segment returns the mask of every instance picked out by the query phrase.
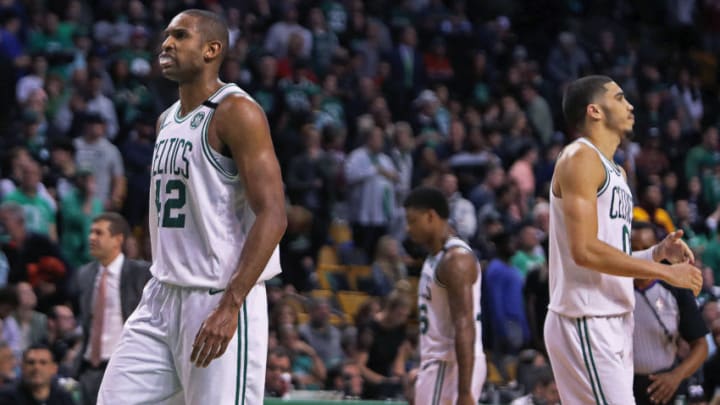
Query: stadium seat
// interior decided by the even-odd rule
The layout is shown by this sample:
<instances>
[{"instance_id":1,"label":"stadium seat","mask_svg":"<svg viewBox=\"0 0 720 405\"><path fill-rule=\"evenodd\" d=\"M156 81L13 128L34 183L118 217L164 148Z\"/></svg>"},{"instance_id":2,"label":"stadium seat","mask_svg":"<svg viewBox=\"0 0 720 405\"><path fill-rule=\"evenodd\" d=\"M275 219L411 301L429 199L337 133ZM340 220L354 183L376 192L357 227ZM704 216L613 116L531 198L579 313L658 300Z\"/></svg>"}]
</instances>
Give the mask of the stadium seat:
<instances>
[{"instance_id":1,"label":"stadium seat","mask_svg":"<svg viewBox=\"0 0 720 405\"><path fill-rule=\"evenodd\" d=\"M319 249L317 261L318 265L339 265L339 259L335 246L325 245Z\"/></svg>"},{"instance_id":2,"label":"stadium seat","mask_svg":"<svg viewBox=\"0 0 720 405\"><path fill-rule=\"evenodd\" d=\"M353 291L337 291L337 297L338 301L342 309L349 317L354 318L358 311L362 305L369 297L368 293Z\"/></svg>"},{"instance_id":3,"label":"stadium seat","mask_svg":"<svg viewBox=\"0 0 720 405\"><path fill-rule=\"evenodd\" d=\"M349 279L350 269L348 266L336 265L319 265L316 270L317 274L318 282L321 288L322 289L336 291L350 289L350 283Z\"/></svg>"}]
</instances>

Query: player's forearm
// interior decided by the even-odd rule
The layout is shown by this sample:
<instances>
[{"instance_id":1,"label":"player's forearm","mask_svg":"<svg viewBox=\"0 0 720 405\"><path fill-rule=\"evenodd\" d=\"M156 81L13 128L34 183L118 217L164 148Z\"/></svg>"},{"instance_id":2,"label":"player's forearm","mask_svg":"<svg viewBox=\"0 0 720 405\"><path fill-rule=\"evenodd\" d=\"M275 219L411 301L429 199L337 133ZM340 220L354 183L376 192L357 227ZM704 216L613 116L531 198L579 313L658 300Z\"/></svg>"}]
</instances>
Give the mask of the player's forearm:
<instances>
[{"instance_id":1,"label":"player's forearm","mask_svg":"<svg viewBox=\"0 0 720 405\"><path fill-rule=\"evenodd\" d=\"M690 350L689 354L678 366L674 371L679 373L682 379L687 379L697 371L704 363L708 355L708 345L705 337L701 337L690 342Z\"/></svg>"},{"instance_id":2,"label":"player's forearm","mask_svg":"<svg viewBox=\"0 0 720 405\"><path fill-rule=\"evenodd\" d=\"M472 318L468 319L465 318L456 320L454 325L455 331L455 344L456 360L458 367L458 394L471 392L472 381L475 356L474 352L475 330Z\"/></svg>"},{"instance_id":3,"label":"player's forearm","mask_svg":"<svg viewBox=\"0 0 720 405\"><path fill-rule=\"evenodd\" d=\"M652 279L665 279L668 270L667 266L651 261L639 259L628 255L621 251L599 240L595 240L582 246L576 246L572 253L574 262L580 266L611 275L637 278Z\"/></svg>"},{"instance_id":4,"label":"player's forearm","mask_svg":"<svg viewBox=\"0 0 720 405\"><path fill-rule=\"evenodd\" d=\"M224 298L229 299L230 303L239 309L248 293L256 283L267 264L274 250L279 243L285 231L287 224L287 219L284 206L278 203L278 207L267 209L256 213L256 219L248 233L236 269L231 278L226 290Z\"/></svg>"}]
</instances>

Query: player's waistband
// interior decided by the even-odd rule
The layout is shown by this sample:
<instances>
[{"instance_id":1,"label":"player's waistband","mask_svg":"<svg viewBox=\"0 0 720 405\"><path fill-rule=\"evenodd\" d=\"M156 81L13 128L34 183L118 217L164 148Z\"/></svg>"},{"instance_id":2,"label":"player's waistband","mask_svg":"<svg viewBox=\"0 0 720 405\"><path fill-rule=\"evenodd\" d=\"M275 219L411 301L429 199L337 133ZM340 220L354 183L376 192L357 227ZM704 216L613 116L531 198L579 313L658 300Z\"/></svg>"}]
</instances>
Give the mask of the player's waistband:
<instances>
[{"instance_id":1,"label":"player's waistband","mask_svg":"<svg viewBox=\"0 0 720 405\"><path fill-rule=\"evenodd\" d=\"M575 320L578 319L583 319L602 318L606 319L615 318L623 318L633 314L632 311L613 314L603 314L593 315L585 314L575 315L565 314L552 309L553 308L548 308L548 312L564 318Z\"/></svg>"}]
</instances>

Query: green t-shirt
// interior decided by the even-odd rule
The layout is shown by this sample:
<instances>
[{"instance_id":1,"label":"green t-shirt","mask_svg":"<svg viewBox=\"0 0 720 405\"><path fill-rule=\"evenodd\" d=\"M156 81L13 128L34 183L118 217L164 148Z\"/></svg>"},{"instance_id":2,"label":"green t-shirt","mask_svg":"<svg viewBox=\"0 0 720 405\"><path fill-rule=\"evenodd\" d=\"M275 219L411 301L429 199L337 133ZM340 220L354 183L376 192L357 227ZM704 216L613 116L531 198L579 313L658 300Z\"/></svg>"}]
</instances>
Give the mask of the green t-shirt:
<instances>
[{"instance_id":1,"label":"green t-shirt","mask_svg":"<svg viewBox=\"0 0 720 405\"><path fill-rule=\"evenodd\" d=\"M720 241L717 236L708 242L706 245L702 255L702 262L713 270L715 280L720 280Z\"/></svg>"},{"instance_id":2,"label":"green t-shirt","mask_svg":"<svg viewBox=\"0 0 720 405\"><path fill-rule=\"evenodd\" d=\"M62 215L62 232L60 238L60 245L63 256L73 268L77 268L91 261L92 259L89 252L88 238L93 218L103 212L103 206L101 201L97 198L93 198L90 214L83 211L83 200L78 190L73 190L62 200L60 208Z\"/></svg>"},{"instance_id":3,"label":"green t-shirt","mask_svg":"<svg viewBox=\"0 0 720 405\"><path fill-rule=\"evenodd\" d=\"M533 254L529 254L519 249L511 259L511 265L516 268L519 269L523 276L526 276L529 271L535 267L545 265L546 261L545 257L538 255Z\"/></svg>"},{"instance_id":4,"label":"green t-shirt","mask_svg":"<svg viewBox=\"0 0 720 405\"><path fill-rule=\"evenodd\" d=\"M712 152L706 149L701 144L690 149L686 157L685 164L685 175L687 179L696 176L700 176L703 168L712 165L714 161Z\"/></svg>"},{"instance_id":5,"label":"green t-shirt","mask_svg":"<svg viewBox=\"0 0 720 405\"><path fill-rule=\"evenodd\" d=\"M50 203L43 198L36 194L34 197L27 196L20 189L16 189L5 197L4 202L13 202L21 205L24 211L24 216L26 228L30 231L45 235L49 235L50 226L55 224L55 212Z\"/></svg>"}]
</instances>

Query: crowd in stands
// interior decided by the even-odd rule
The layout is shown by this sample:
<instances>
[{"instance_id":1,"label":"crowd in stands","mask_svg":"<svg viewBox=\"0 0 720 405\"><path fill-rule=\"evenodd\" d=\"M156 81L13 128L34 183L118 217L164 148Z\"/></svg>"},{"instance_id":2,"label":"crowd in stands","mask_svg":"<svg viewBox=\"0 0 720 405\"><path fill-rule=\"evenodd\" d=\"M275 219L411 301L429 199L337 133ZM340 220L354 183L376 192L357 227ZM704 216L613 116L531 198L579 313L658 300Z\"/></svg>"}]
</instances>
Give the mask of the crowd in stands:
<instances>
[{"instance_id":1,"label":"crowd in stands","mask_svg":"<svg viewBox=\"0 0 720 405\"><path fill-rule=\"evenodd\" d=\"M706 281L697 302L708 330L709 358L690 384L695 401L709 400L720 390L720 233L720 0L615 1L583 0L396 0L147 0L0 0L0 329L0 387L11 390L20 380L60 397L59 385L72 389L79 349L88 336L72 282L80 267L93 260L88 241L93 218L106 211L122 213L133 231L124 241L126 258L151 260L147 230L150 173L157 117L177 99L176 84L161 77L156 58L164 27L178 11L201 7L224 15L230 28L230 44L220 77L245 89L266 111L286 187L288 230L281 244L282 276L269 282L270 338L266 379L266 395L283 397L295 390L337 390L346 398L409 398L418 357L415 288L424 253L405 238L402 203L409 190L418 185L438 186L450 201L452 226L475 250L483 268L483 334L490 372L483 400L548 404L558 400L544 351L542 329L548 301L547 237L549 224L549 189L554 163L563 146L579 136L565 128L560 110L563 87L584 74L606 74L619 84L635 108L635 135L622 143L614 160L624 168L635 198L634 220L651 224L658 239L681 228Z\"/></svg>"}]
</instances>

